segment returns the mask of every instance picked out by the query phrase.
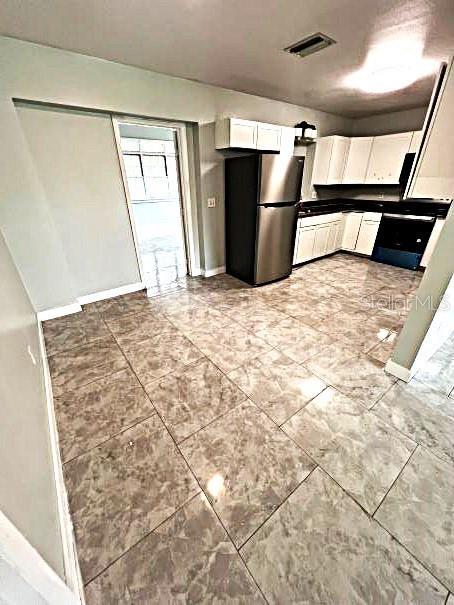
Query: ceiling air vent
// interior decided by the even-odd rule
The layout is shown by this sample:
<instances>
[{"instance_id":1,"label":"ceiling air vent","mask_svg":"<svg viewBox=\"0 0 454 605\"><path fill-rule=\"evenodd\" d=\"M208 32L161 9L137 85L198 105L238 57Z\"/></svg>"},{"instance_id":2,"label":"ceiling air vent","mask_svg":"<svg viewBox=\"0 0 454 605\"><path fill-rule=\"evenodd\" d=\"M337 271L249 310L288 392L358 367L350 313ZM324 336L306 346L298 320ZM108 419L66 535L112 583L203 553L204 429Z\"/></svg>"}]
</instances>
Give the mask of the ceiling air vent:
<instances>
[{"instance_id":1,"label":"ceiling air vent","mask_svg":"<svg viewBox=\"0 0 454 605\"><path fill-rule=\"evenodd\" d=\"M294 55L304 57L319 51L331 45L336 43L336 41L322 33L318 32L319 33L313 34L294 44L285 48L284 51Z\"/></svg>"}]
</instances>

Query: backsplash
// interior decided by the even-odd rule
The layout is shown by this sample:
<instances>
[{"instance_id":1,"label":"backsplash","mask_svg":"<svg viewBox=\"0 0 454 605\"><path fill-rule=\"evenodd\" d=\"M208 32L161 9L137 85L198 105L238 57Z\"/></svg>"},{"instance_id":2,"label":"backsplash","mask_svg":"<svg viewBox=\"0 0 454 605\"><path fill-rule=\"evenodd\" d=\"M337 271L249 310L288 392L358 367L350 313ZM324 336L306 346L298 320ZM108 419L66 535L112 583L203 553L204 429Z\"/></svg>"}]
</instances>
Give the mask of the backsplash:
<instances>
[{"instance_id":1,"label":"backsplash","mask_svg":"<svg viewBox=\"0 0 454 605\"><path fill-rule=\"evenodd\" d=\"M349 187L343 186L339 187L333 186L318 186L316 189L318 200L324 200L336 198L345 199L345 198L352 199L375 201L398 201L402 199L402 191L401 187L397 185L379 186L374 186L354 185Z\"/></svg>"}]
</instances>

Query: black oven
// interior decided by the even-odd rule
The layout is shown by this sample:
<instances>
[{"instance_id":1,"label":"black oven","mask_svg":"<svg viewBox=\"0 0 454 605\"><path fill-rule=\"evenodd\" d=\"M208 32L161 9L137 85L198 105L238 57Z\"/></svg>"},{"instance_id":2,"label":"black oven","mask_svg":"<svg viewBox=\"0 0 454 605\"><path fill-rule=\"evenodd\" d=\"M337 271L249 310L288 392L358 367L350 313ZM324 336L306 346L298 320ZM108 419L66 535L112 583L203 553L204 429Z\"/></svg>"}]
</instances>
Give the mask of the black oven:
<instances>
[{"instance_id":1,"label":"black oven","mask_svg":"<svg viewBox=\"0 0 454 605\"><path fill-rule=\"evenodd\" d=\"M419 266L435 222L435 217L414 215L396 214L385 214L381 220L371 260L406 268L416 270Z\"/></svg>"}]
</instances>

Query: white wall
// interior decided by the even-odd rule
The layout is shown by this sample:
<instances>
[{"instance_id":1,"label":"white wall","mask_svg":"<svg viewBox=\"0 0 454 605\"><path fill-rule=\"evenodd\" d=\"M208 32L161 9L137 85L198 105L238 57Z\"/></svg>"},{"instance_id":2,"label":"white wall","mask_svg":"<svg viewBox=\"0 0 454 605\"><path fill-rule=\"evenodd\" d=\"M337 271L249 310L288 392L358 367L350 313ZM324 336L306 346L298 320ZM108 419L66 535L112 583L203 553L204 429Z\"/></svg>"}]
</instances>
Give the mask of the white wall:
<instances>
[{"instance_id":1,"label":"white wall","mask_svg":"<svg viewBox=\"0 0 454 605\"><path fill-rule=\"evenodd\" d=\"M402 132L421 130L423 125L427 109L427 106L412 109L373 115L361 118L353 119L351 136L369 136Z\"/></svg>"},{"instance_id":2,"label":"white wall","mask_svg":"<svg viewBox=\"0 0 454 605\"><path fill-rule=\"evenodd\" d=\"M416 295L417 299L413 304L398 340L391 360L414 374L437 349L452 332L454 328L454 309L451 304L453 298L452 291L446 292L452 279L454 268L454 207L452 205ZM445 302L449 307L439 307L446 294ZM436 340L439 335L438 347ZM431 330L435 317L436 321ZM425 343L426 338L430 340Z\"/></svg>"},{"instance_id":3,"label":"white wall","mask_svg":"<svg viewBox=\"0 0 454 605\"><path fill-rule=\"evenodd\" d=\"M199 184L200 197L197 201L201 216L197 221L202 225L201 256L207 270L224 264L223 221L223 155L214 150L213 123L217 117L230 115L291 126L304 119L317 125L321 135L337 132L349 133L351 120L298 106L193 82L70 52L63 51L3 37L0 41L0 55L2 59L2 84L0 102L0 130L2 134L2 150L15 149L14 168L11 159L0 167L0 181L6 185L5 204L9 210L0 209L0 223L11 246L11 250L37 310L74 302L74 287L71 283L71 273L66 267L66 245L53 228L48 202L34 173L34 163L26 149L18 120L14 115L11 99L17 98L141 116L191 122L201 125L200 146L201 173ZM214 210L206 208L206 197L215 196L219 202ZM48 220L44 226L41 215L46 211ZM18 206L23 205L26 211L21 212Z\"/></svg>"},{"instance_id":4,"label":"white wall","mask_svg":"<svg viewBox=\"0 0 454 605\"><path fill-rule=\"evenodd\" d=\"M0 509L56 572L63 578L63 556L50 445L42 360L40 356L36 317L26 292L15 267L0 230L0 402L1 406L0 437Z\"/></svg>"},{"instance_id":5,"label":"white wall","mask_svg":"<svg viewBox=\"0 0 454 605\"><path fill-rule=\"evenodd\" d=\"M17 112L60 239L64 244L65 253L77 297L140 281L116 147L110 116L103 114L53 109L37 106L18 105Z\"/></svg>"}]
</instances>

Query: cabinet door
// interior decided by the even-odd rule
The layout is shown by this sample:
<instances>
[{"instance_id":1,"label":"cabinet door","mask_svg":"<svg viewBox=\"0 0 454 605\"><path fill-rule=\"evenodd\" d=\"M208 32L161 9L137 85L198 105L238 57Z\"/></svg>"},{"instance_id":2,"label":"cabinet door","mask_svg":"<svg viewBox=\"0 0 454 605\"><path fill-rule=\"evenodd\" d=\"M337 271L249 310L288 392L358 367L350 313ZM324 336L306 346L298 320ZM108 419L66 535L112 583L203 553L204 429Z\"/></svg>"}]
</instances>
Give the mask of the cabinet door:
<instances>
[{"instance_id":1,"label":"cabinet door","mask_svg":"<svg viewBox=\"0 0 454 605\"><path fill-rule=\"evenodd\" d=\"M281 128L277 126L269 124L261 123L257 123L257 141L256 148L262 150L267 150L280 151L281 139Z\"/></svg>"},{"instance_id":2,"label":"cabinet door","mask_svg":"<svg viewBox=\"0 0 454 605\"><path fill-rule=\"evenodd\" d=\"M325 224L327 225L322 225L316 228L315 233L314 245L313 250L313 257L319 257L328 254L328 245L330 228L329 224Z\"/></svg>"},{"instance_id":3,"label":"cabinet door","mask_svg":"<svg viewBox=\"0 0 454 605\"><path fill-rule=\"evenodd\" d=\"M333 137L322 137L316 141L315 155L312 178L312 185L320 185L327 184L330 161L333 144Z\"/></svg>"},{"instance_id":4,"label":"cabinet door","mask_svg":"<svg viewBox=\"0 0 454 605\"><path fill-rule=\"evenodd\" d=\"M361 224L357 240L356 245L355 251L362 254L369 255L369 257L372 253L377 235L380 223L377 221L373 221L363 220Z\"/></svg>"},{"instance_id":5,"label":"cabinet door","mask_svg":"<svg viewBox=\"0 0 454 605\"><path fill-rule=\"evenodd\" d=\"M372 146L366 178L366 183L371 184L398 184L401 171L405 156L409 149L412 135L411 132L397 134L380 136L374 138Z\"/></svg>"},{"instance_id":6,"label":"cabinet door","mask_svg":"<svg viewBox=\"0 0 454 605\"><path fill-rule=\"evenodd\" d=\"M345 165L350 143L350 138L335 136L334 137L327 179L327 184L338 184L342 183Z\"/></svg>"},{"instance_id":7,"label":"cabinet door","mask_svg":"<svg viewBox=\"0 0 454 605\"><path fill-rule=\"evenodd\" d=\"M347 184L364 183L366 178L367 169L373 141L373 137L357 137L351 139L345 168L342 182Z\"/></svg>"},{"instance_id":8,"label":"cabinet door","mask_svg":"<svg viewBox=\"0 0 454 605\"><path fill-rule=\"evenodd\" d=\"M230 147L239 148L255 149L257 144L257 122L237 119L230 119Z\"/></svg>"},{"instance_id":9,"label":"cabinet door","mask_svg":"<svg viewBox=\"0 0 454 605\"><path fill-rule=\"evenodd\" d=\"M342 243L342 248L348 250L354 251L356 247L356 244L362 220L362 213L349 213L346 217L345 222L345 226L343 234Z\"/></svg>"},{"instance_id":10,"label":"cabinet door","mask_svg":"<svg viewBox=\"0 0 454 605\"><path fill-rule=\"evenodd\" d=\"M296 264L301 263L314 258L313 253L316 227L309 227L307 228L299 229L298 239L298 243L296 255Z\"/></svg>"},{"instance_id":11,"label":"cabinet door","mask_svg":"<svg viewBox=\"0 0 454 605\"><path fill-rule=\"evenodd\" d=\"M340 221L329 223L329 231L328 240L327 253L330 254L336 251L337 247L338 233L340 225Z\"/></svg>"}]
</instances>

